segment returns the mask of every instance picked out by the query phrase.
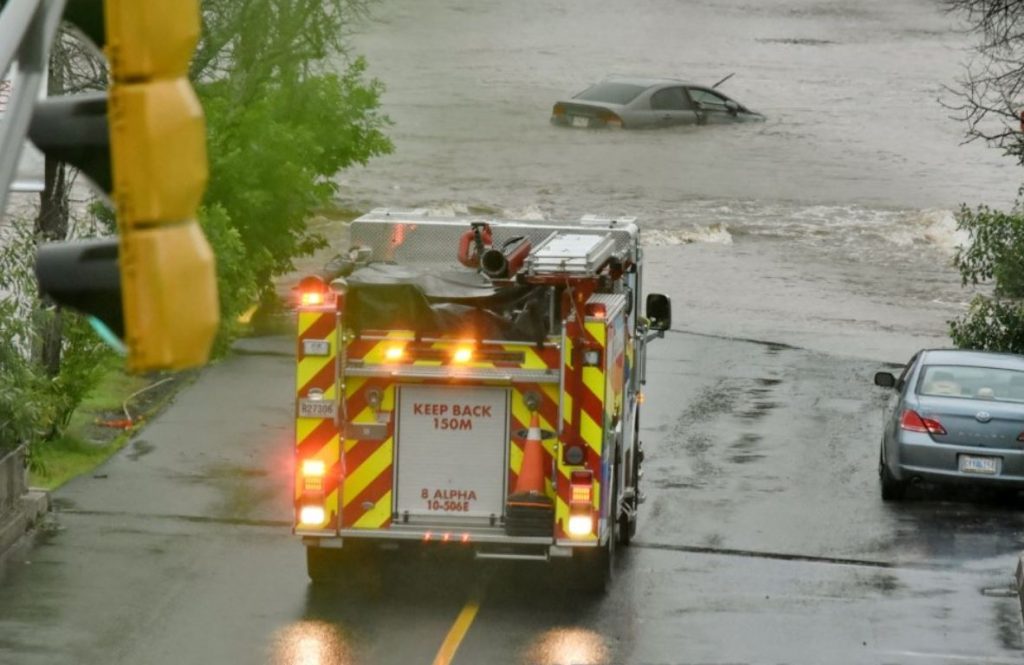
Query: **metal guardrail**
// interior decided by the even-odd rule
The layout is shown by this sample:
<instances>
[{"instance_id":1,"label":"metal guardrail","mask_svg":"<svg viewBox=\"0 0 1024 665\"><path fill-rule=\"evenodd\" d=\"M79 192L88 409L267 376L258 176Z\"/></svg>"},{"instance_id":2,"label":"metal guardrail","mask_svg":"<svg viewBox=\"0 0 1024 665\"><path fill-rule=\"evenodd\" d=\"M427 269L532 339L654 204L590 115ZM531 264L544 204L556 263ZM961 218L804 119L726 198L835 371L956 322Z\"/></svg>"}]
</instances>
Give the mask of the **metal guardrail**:
<instances>
[{"instance_id":1,"label":"metal guardrail","mask_svg":"<svg viewBox=\"0 0 1024 665\"><path fill-rule=\"evenodd\" d=\"M0 459L0 516L16 509L21 498L27 491L27 483L25 459L26 448L21 446Z\"/></svg>"}]
</instances>

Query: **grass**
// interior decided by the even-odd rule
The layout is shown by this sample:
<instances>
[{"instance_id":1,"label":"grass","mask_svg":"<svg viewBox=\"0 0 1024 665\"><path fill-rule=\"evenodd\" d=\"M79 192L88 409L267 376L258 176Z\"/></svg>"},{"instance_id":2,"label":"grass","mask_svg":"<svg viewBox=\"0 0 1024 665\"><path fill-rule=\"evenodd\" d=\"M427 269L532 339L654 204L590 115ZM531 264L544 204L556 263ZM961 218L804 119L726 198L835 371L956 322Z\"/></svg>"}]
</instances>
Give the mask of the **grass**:
<instances>
[{"instance_id":1,"label":"grass","mask_svg":"<svg viewBox=\"0 0 1024 665\"><path fill-rule=\"evenodd\" d=\"M30 482L32 486L52 490L79 476L90 472L123 447L130 438L134 430L101 426L100 422L124 419L123 404L128 397L158 380L151 376L128 375L123 368L123 360L116 358L108 362L103 375L97 385L75 412L64 435L52 441L39 444L34 447ZM168 384L168 388L146 400L136 400L129 404L132 418L138 423L159 410L184 382L176 379Z\"/></svg>"},{"instance_id":2,"label":"grass","mask_svg":"<svg viewBox=\"0 0 1024 665\"><path fill-rule=\"evenodd\" d=\"M129 433L121 431L109 443L101 444L89 443L70 433L58 439L38 445L33 449L33 469L30 475L30 485L49 490L56 489L72 479L90 472L123 447L129 437Z\"/></svg>"}]
</instances>

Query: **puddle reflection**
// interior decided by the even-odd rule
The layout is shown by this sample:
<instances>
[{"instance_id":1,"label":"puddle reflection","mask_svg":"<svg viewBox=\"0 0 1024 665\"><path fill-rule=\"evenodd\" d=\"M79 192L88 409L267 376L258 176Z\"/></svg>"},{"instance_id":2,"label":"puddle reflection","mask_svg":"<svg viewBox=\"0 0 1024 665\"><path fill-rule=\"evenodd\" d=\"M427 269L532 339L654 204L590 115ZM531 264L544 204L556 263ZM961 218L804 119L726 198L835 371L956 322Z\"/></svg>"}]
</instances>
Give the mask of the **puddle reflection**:
<instances>
[{"instance_id":1,"label":"puddle reflection","mask_svg":"<svg viewBox=\"0 0 1024 665\"><path fill-rule=\"evenodd\" d=\"M542 633L524 654L523 662L532 665L607 665L609 661L609 650L603 637L595 631L580 628L560 627Z\"/></svg>"},{"instance_id":2,"label":"puddle reflection","mask_svg":"<svg viewBox=\"0 0 1024 665\"><path fill-rule=\"evenodd\" d=\"M293 624L281 630L275 637L273 644L273 655L271 662L275 665L355 665L352 649L347 638L337 626L324 621L314 620L305 620Z\"/></svg>"}]
</instances>

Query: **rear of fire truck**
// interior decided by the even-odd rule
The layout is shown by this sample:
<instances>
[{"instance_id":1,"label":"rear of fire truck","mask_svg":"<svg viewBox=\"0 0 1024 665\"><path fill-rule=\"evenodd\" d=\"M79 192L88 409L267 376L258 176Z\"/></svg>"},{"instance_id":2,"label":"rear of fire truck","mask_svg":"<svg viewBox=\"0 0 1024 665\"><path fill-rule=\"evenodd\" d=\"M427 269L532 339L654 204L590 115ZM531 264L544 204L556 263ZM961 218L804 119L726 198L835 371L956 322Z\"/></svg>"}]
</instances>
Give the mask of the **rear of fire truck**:
<instances>
[{"instance_id":1,"label":"rear of fire truck","mask_svg":"<svg viewBox=\"0 0 1024 665\"><path fill-rule=\"evenodd\" d=\"M314 582L358 576L356 552L375 547L410 549L437 547L469 550L478 558L561 559L573 567L582 586L603 590L610 577L615 546L628 544L635 533L643 452L638 436L646 343L670 326L670 304L663 295L648 295L645 317L640 315L642 252L634 220L587 217L576 223L485 220L431 216L419 211L376 210L350 224L350 254L333 263L329 275L304 279L299 286L297 359L295 529L307 548L308 573Z\"/></svg>"}]
</instances>

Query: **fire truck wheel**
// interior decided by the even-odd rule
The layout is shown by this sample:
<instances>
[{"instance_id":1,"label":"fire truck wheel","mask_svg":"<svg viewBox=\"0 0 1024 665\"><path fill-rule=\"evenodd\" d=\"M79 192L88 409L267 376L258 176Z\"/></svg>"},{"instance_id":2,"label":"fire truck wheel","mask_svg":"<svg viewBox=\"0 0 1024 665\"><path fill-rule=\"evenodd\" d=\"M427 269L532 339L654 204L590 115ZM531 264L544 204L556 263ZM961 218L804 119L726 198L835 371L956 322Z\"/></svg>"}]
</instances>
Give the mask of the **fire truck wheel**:
<instances>
[{"instance_id":1,"label":"fire truck wheel","mask_svg":"<svg viewBox=\"0 0 1024 665\"><path fill-rule=\"evenodd\" d=\"M336 549L332 547L306 547L306 573L313 584L337 585L348 581L352 570L356 568L361 569L366 567L367 563L365 550L354 544L347 544L343 549Z\"/></svg>"},{"instance_id":2,"label":"fire truck wheel","mask_svg":"<svg viewBox=\"0 0 1024 665\"><path fill-rule=\"evenodd\" d=\"M639 485L639 459L635 452L630 456L632 457L631 466L632 466L631 479L633 483L633 498L628 500L627 511L623 512L619 517L618 532L618 544L625 546L629 546L637 531Z\"/></svg>"},{"instance_id":3,"label":"fire truck wheel","mask_svg":"<svg viewBox=\"0 0 1024 665\"><path fill-rule=\"evenodd\" d=\"M341 551L336 549L306 546L307 573L310 579L314 584L326 584L338 582L341 578L342 562Z\"/></svg>"}]
</instances>

